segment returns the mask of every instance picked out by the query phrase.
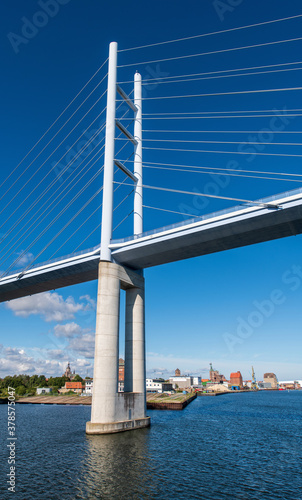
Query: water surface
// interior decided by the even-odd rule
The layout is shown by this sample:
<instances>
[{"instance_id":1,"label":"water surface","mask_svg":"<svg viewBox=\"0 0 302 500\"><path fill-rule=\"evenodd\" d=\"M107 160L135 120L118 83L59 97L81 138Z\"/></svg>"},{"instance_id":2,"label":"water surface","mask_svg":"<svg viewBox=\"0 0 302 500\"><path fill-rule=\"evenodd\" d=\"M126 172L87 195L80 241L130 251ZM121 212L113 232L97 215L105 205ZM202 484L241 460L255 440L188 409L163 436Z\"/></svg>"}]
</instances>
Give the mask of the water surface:
<instances>
[{"instance_id":1,"label":"water surface","mask_svg":"<svg viewBox=\"0 0 302 500\"><path fill-rule=\"evenodd\" d=\"M218 397L199 397L183 411L147 411L152 420L152 428L104 436L85 436L85 424L90 418L90 406L16 405L17 447L17 485L15 494L7 491L6 480L8 451L6 447L7 405L0 405L1 451L1 499L28 500L157 499L166 500L200 499L204 500L271 499L302 500L302 437L301 433L302 391L281 391L222 395Z\"/></svg>"}]
</instances>

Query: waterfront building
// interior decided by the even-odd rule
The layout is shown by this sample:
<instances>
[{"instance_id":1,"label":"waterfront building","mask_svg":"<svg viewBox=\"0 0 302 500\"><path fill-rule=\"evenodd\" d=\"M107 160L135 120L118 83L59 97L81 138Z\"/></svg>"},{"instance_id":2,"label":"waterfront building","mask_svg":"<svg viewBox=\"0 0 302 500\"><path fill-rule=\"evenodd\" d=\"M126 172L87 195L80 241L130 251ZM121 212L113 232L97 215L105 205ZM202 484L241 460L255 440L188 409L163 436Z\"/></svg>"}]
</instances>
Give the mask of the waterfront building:
<instances>
[{"instance_id":1,"label":"waterfront building","mask_svg":"<svg viewBox=\"0 0 302 500\"><path fill-rule=\"evenodd\" d=\"M171 391L173 388L171 383L164 382L160 380L154 379L146 379L146 391L149 392L155 392L155 391L160 393L168 391Z\"/></svg>"},{"instance_id":2,"label":"waterfront building","mask_svg":"<svg viewBox=\"0 0 302 500\"><path fill-rule=\"evenodd\" d=\"M279 387L285 389L301 389L302 387L302 380L291 380L287 381L280 381L279 383Z\"/></svg>"},{"instance_id":3,"label":"waterfront building","mask_svg":"<svg viewBox=\"0 0 302 500\"><path fill-rule=\"evenodd\" d=\"M276 375L273 373L265 373L264 376L263 383L267 384L271 384L270 385L272 389L277 389L278 387L278 381Z\"/></svg>"},{"instance_id":4,"label":"waterfront building","mask_svg":"<svg viewBox=\"0 0 302 500\"><path fill-rule=\"evenodd\" d=\"M193 379L193 384L191 385L196 386L200 386L202 382L202 380L200 376L194 376Z\"/></svg>"},{"instance_id":5,"label":"waterfront building","mask_svg":"<svg viewBox=\"0 0 302 500\"><path fill-rule=\"evenodd\" d=\"M85 382L85 391L82 393L88 396L92 396L93 388L93 379L86 379Z\"/></svg>"},{"instance_id":6,"label":"waterfront building","mask_svg":"<svg viewBox=\"0 0 302 500\"><path fill-rule=\"evenodd\" d=\"M63 394L67 392L72 391L78 394L82 394L83 390L82 382L66 382L64 387L58 390L59 393Z\"/></svg>"},{"instance_id":7,"label":"waterfront building","mask_svg":"<svg viewBox=\"0 0 302 500\"><path fill-rule=\"evenodd\" d=\"M174 377L169 377L169 381L172 385L174 389L178 389L176 388L182 389L186 389L191 388L191 387L193 384L193 377L189 376L172 376Z\"/></svg>"},{"instance_id":8,"label":"waterfront building","mask_svg":"<svg viewBox=\"0 0 302 500\"><path fill-rule=\"evenodd\" d=\"M37 388L36 390L36 394L39 395L44 394L48 394L52 392L52 388Z\"/></svg>"},{"instance_id":9,"label":"waterfront building","mask_svg":"<svg viewBox=\"0 0 302 500\"><path fill-rule=\"evenodd\" d=\"M209 370L210 381L214 383L218 383L222 382L226 380L224 376L225 375L220 374L218 370L214 369L213 368L212 363L210 363L210 372Z\"/></svg>"},{"instance_id":10,"label":"waterfront building","mask_svg":"<svg viewBox=\"0 0 302 500\"><path fill-rule=\"evenodd\" d=\"M238 371L230 374L230 385L233 387L239 387L241 390L243 386L243 381L242 376L240 371Z\"/></svg>"},{"instance_id":11,"label":"waterfront building","mask_svg":"<svg viewBox=\"0 0 302 500\"><path fill-rule=\"evenodd\" d=\"M258 383L258 388L261 389L272 389L272 386L270 382L266 382L260 381Z\"/></svg>"}]
</instances>

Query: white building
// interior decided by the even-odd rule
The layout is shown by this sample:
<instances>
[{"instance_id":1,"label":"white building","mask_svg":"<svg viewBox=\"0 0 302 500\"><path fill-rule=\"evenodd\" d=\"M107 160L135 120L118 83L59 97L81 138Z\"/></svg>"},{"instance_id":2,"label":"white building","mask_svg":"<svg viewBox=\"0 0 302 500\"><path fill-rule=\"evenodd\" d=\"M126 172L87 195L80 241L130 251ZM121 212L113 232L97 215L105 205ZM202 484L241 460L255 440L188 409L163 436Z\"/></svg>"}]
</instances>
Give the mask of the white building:
<instances>
[{"instance_id":1,"label":"white building","mask_svg":"<svg viewBox=\"0 0 302 500\"><path fill-rule=\"evenodd\" d=\"M36 391L37 395L46 394L48 394L52 392L52 388L37 388Z\"/></svg>"},{"instance_id":2,"label":"white building","mask_svg":"<svg viewBox=\"0 0 302 500\"><path fill-rule=\"evenodd\" d=\"M169 378L169 382L172 384L173 388L185 389L190 387L193 385L193 381L194 377L188 376L174 376Z\"/></svg>"},{"instance_id":3,"label":"white building","mask_svg":"<svg viewBox=\"0 0 302 500\"><path fill-rule=\"evenodd\" d=\"M154 379L146 379L146 390L149 391L153 391L162 392L162 383L160 382L156 382L152 380Z\"/></svg>"},{"instance_id":4,"label":"white building","mask_svg":"<svg viewBox=\"0 0 302 500\"><path fill-rule=\"evenodd\" d=\"M200 381L202 380L201 377L195 376L193 378L193 384L191 385L196 386L201 385L202 382Z\"/></svg>"},{"instance_id":5,"label":"white building","mask_svg":"<svg viewBox=\"0 0 302 500\"><path fill-rule=\"evenodd\" d=\"M149 392L156 392L154 391L161 393L163 392L172 390L172 384L170 383L160 381L151 379L146 379L146 391Z\"/></svg>"},{"instance_id":6,"label":"white building","mask_svg":"<svg viewBox=\"0 0 302 500\"><path fill-rule=\"evenodd\" d=\"M85 391L82 393L87 396L92 396L93 388L93 379L88 379L90 380L85 380Z\"/></svg>"},{"instance_id":7,"label":"white building","mask_svg":"<svg viewBox=\"0 0 302 500\"><path fill-rule=\"evenodd\" d=\"M302 389L302 380L297 380L297 379L295 380L279 381L279 386L293 385L295 386L299 385Z\"/></svg>"}]
</instances>

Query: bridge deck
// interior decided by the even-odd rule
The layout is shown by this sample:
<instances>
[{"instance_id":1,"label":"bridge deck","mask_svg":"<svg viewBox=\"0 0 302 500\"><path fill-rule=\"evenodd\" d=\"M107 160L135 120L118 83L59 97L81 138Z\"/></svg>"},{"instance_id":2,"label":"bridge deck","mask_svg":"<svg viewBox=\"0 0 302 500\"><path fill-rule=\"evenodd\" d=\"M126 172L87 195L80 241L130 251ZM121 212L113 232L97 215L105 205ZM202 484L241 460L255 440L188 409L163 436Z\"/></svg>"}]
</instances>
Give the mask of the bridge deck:
<instances>
[{"instance_id":1,"label":"bridge deck","mask_svg":"<svg viewBox=\"0 0 302 500\"><path fill-rule=\"evenodd\" d=\"M200 219L194 219L148 233L144 233L138 237L129 239L112 241L111 245L112 255L116 262L133 269L138 270L171 262L226 250L294 235L302 233L302 188L276 197L263 200L259 200L259 205L255 206L238 207L204 217ZM97 248L87 253L66 258L28 270L24 273L8 276L0 279L0 302L97 279L98 273L99 249ZM280 208L273 208L267 204L276 205Z\"/></svg>"}]
</instances>

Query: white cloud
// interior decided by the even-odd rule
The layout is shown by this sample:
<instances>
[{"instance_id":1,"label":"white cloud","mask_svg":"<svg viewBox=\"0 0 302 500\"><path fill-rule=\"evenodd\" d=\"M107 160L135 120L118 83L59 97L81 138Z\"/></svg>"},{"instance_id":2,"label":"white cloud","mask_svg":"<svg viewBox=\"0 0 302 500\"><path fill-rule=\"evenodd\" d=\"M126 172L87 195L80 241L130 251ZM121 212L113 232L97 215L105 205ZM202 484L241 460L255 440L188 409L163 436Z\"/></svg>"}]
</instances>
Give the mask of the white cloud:
<instances>
[{"instance_id":1,"label":"white cloud","mask_svg":"<svg viewBox=\"0 0 302 500\"><path fill-rule=\"evenodd\" d=\"M54 328L54 335L59 338L61 337L66 338L72 338L80 336L84 331L77 323L73 322L69 323L56 325Z\"/></svg>"},{"instance_id":2,"label":"white cloud","mask_svg":"<svg viewBox=\"0 0 302 500\"><path fill-rule=\"evenodd\" d=\"M30 375L35 374L43 374L48 377L51 376L61 376L65 371L67 362L70 361L72 369L84 377L89 373L91 376L93 372L93 365L90 360L73 357L71 353L58 349L40 349L36 348L34 351L34 356L29 355L23 348L9 347L4 348L4 347L0 345L0 377L3 378L9 375L22 374L26 374Z\"/></svg>"},{"instance_id":3,"label":"white cloud","mask_svg":"<svg viewBox=\"0 0 302 500\"><path fill-rule=\"evenodd\" d=\"M47 356L52 359L57 360L63 360L67 361L69 360L68 356L66 352L60 349L50 349L48 350L47 351Z\"/></svg>"},{"instance_id":4,"label":"white cloud","mask_svg":"<svg viewBox=\"0 0 302 500\"><path fill-rule=\"evenodd\" d=\"M80 297L80 300L86 300L88 303L85 309L88 310L92 309L96 309L96 301L92 299L89 295L88 296L87 294Z\"/></svg>"},{"instance_id":5,"label":"white cloud","mask_svg":"<svg viewBox=\"0 0 302 500\"><path fill-rule=\"evenodd\" d=\"M35 359L27 355L24 349L15 348L11 347L2 348L1 352L0 365L0 373L3 378L8 375L21 374L43 374L47 371L56 373L58 369L61 371L61 366L57 361L53 361L42 359Z\"/></svg>"},{"instance_id":6,"label":"white cloud","mask_svg":"<svg viewBox=\"0 0 302 500\"><path fill-rule=\"evenodd\" d=\"M24 253L26 254L22 255L23 251L22 251L16 254L18 259L19 258L18 262L16 263L16 267L23 267L31 263L34 258L34 255L30 252ZM23 255L22 256L22 257L19 256Z\"/></svg>"},{"instance_id":7,"label":"white cloud","mask_svg":"<svg viewBox=\"0 0 302 500\"><path fill-rule=\"evenodd\" d=\"M25 297L8 302L6 306L9 309L17 316L22 317L27 317L31 315L40 315L47 321L59 321L57 322L73 319L76 313L87 309L87 305L80 303L76 303L73 297L69 296L65 301L62 296L55 292L45 292L43 293Z\"/></svg>"},{"instance_id":8,"label":"white cloud","mask_svg":"<svg viewBox=\"0 0 302 500\"><path fill-rule=\"evenodd\" d=\"M68 345L68 349L69 349L77 353L86 358L94 358L94 354L95 336L91 334L85 334L80 338L76 338L71 340Z\"/></svg>"}]
</instances>

